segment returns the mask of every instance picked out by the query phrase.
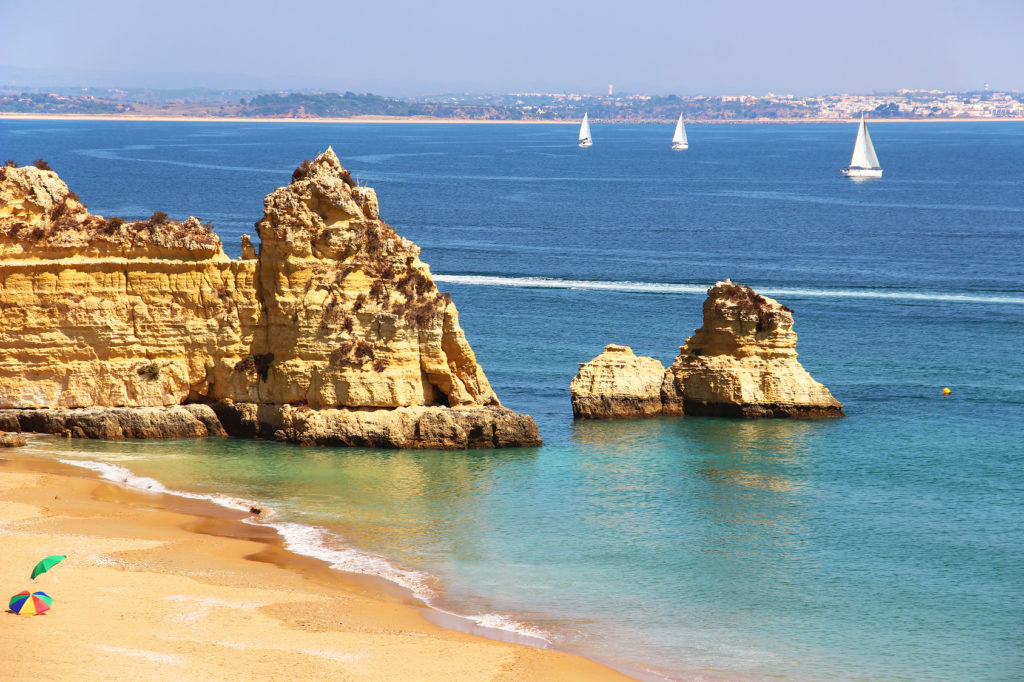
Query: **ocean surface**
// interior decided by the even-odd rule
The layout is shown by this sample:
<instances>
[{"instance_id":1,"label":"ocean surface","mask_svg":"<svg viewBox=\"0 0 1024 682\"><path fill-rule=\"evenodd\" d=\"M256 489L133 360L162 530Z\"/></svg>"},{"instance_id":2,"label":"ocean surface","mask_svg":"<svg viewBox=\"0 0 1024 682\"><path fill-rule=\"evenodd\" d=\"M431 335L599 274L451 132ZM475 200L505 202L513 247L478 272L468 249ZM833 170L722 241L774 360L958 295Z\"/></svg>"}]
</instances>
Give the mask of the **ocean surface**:
<instances>
[{"instance_id":1,"label":"ocean surface","mask_svg":"<svg viewBox=\"0 0 1024 682\"><path fill-rule=\"evenodd\" d=\"M690 125L688 152L670 152L671 125L593 125L595 147L580 151L573 126L521 125L66 122L0 120L0 156L24 163L44 157L95 213L145 219L155 210L213 221L231 256L262 213L263 195L288 182L292 168L331 145L354 176L377 189L383 218L421 247L440 287L450 292L477 357L505 405L536 417L545 446L505 451L423 452L298 447L249 441L95 443L36 438L32 452L86 465L138 487L258 501L295 550L324 558L341 569L376 573L407 586L435 606L491 625L535 634L558 646L674 679L875 680L1020 680L1024 673L1024 123L872 123L870 128L886 177L855 183L839 175L852 150L857 125ZM573 423L568 386L578 367L614 341L668 363L698 325L706 287L728 276L794 308L803 366L846 404L846 420L744 421L705 418Z\"/></svg>"}]
</instances>

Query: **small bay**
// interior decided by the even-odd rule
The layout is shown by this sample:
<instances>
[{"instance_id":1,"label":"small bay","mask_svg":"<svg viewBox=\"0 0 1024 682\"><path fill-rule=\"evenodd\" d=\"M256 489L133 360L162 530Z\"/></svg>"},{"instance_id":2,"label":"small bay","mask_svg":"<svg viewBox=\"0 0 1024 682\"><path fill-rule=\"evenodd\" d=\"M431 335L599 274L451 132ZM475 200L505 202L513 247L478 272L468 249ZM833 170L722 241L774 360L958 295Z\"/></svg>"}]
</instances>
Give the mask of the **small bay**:
<instances>
[{"instance_id":1,"label":"small bay","mask_svg":"<svg viewBox=\"0 0 1024 682\"><path fill-rule=\"evenodd\" d=\"M881 181L853 182L839 175L853 144L855 125L687 125L689 151L670 151L671 125L593 125L594 147L578 150L574 125L181 123L1 120L0 156L24 163L44 157L94 213L144 219L156 210L213 221L231 256L262 213L263 196L288 181L293 167L331 145L353 176L377 189L383 218L420 246L442 289L451 293L470 343L503 404L535 416L546 445L533 449L457 452L308 448L241 440L104 443L35 438L30 452L66 460L104 463L107 475L149 477L169 489L250 500L269 507L293 546L352 570L374 572L406 585L439 608L542 637L561 647L680 679L1012 680L1024 677L1024 368L1020 353L1024 314L1024 125L1015 122L871 123L871 134L886 175ZM699 418L573 423L568 390L571 377L607 343L624 343L667 364L700 322L705 288L727 276L794 308L801 363L845 405L847 419L831 421L741 421Z\"/></svg>"}]
</instances>

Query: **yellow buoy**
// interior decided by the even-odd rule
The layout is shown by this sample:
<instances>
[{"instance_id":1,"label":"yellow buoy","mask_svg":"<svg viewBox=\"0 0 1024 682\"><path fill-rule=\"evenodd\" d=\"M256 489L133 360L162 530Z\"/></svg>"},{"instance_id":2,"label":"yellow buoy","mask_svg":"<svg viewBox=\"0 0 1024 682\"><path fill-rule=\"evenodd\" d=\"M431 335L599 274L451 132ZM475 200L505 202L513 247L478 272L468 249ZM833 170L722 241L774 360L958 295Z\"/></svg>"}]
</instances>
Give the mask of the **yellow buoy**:
<instances>
[{"instance_id":1,"label":"yellow buoy","mask_svg":"<svg viewBox=\"0 0 1024 682\"><path fill-rule=\"evenodd\" d=\"M946 387L945 386L942 390L943 394L945 395L949 395L952 393L951 392L950 388Z\"/></svg>"}]
</instances>

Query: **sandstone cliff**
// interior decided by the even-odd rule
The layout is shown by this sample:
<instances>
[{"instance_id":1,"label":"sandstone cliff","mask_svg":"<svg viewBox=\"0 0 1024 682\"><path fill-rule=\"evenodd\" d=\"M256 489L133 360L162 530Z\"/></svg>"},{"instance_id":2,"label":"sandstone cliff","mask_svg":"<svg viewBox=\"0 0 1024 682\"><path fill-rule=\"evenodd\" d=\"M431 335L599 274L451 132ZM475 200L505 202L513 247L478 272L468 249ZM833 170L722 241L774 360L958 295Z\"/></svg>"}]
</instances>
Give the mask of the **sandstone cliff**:
<instances>
[{"instance_id":1,"label":"sandstone cliff","mask_svg":"<svg viewBox=\"0 0 1024 682\"><path fill-rule=\"evenodd\" d=\"M580 374L572 381L574 414L594 418L621 417L624 397L644 396L644 417L654 414L744 417L842 417L842 406L823 385L811 378L798 361L792 311L775 300L758 295L751 288L725 280L710 287L703 308L703 326L690 337L671 366L663 372L658 401L654 401L649 384L652 364L641 369L639 361L651 359L623 357L621 351L606 353L581 367ZM585 414L576 408L578 403L588 406Z\"/></svg>"},{"instance_id":2,"label":"sandstone cliff","mask_svg":"<svg viewBox=\"0 0 1024 682\"><path fill-rule=\"evenodd\" d=\"M179 223L158 212L146 222L94 216L52 171L29 167L0 169L0 408L133 408L216 402L218 416L242 424L244 415L267 415L267 425L237 431L299 442L365 442L394 447L453 447L540 444L534 421L500 406L459 325L457 311L447 295L438 292L417 248L380 219L375 191L355 184L331 149L295 170L291 184L267 196L264 216L257 224L259 254L245 236L240 260L228 259L211 227L192 217ZM138 413L106 411L117 425L96 426L96 419L80 413L25 417L39 428L93 437L138 437L162 432L138 424ZM221 431L179 413L159 415L154 423L167 425L168 436L216 434ZM284 417L294 411L322 411L317 419ZM441 413L454 427L431 431ZM382 437L378 422L393 426ZM333 423L345 436L329 433ZM261 406L255 414L244 405Z\"/></svg>"},{"instance_id":3,"label":"sandstone cliff","mask_svg":"<svg viewBox=\"0 0 1024 682\"><path fill-rule=\"evenodd\" d=\"M662 412L661 390L665 372L664 366L654 358L636 356L628 346L612 344L605 346L603 353L586 363L580 363L578 375L569 384L574 418L632 418L656 416Z\"/></svg>"},{"instance_id":4,"label":"sandstone cliff","mask_svg":"<svg viewBox=\"0 0 1024 682\"><path fill-rule=\"evenodd\" d=\"M229 381L234 365L247 355L261 310L254 294L255 261L233 261L224 254L217 236L196 218L174 223L158 212L147 222L130 222L93 215L52 171L27 168L3 168L0 180L0 407L161 406L207 397L214 399L230 395Z\"/></svg>"},{"instance_id":5,"label":"sandstone cliff","mask_svg":"<svg viewBox=\"0 0 1024 682\"><path fill-rule=\"evenodd\" d=\"M261 244L258 266L259 294L267 317L254 342L255 354L272 358L263 379L252 384L251 402L308 404L311 408L500 405L461 330L457 312L449 297L438 292L415 244L402 238L380 218L374 190L356 185L330 149L314 161L297 169L292 184L274 191L265 201L265 215L256 225Z\"/></svg>"}]
</instances>

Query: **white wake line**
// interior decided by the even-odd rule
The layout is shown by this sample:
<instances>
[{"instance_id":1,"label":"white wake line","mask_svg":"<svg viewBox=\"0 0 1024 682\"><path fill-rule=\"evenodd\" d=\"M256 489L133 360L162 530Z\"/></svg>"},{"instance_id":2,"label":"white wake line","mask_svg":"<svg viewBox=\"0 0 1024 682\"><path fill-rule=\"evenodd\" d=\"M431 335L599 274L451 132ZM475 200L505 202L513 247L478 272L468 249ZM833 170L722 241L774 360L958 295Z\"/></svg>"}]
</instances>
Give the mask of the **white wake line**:
<instances>
[{"instance_id":1,"label":"white wake line","mask_svg":"<svg viewBox=\"0 0 1024 682\"><path fill-rule=\"evenodd\" d=\"M603 290L636 293L685 294L705 294L707 286L673 283L577 280L539 277L513 277L436 274L432 278L437 282L467 285L536 288ZM1024 305L1024 297L1012 296L981 296L974 294L960 294L929 292L855 290L822 290L793 288L765 289L757 288L758 293L776 296L879 299Z\"/></svg>"}]
</instances>

